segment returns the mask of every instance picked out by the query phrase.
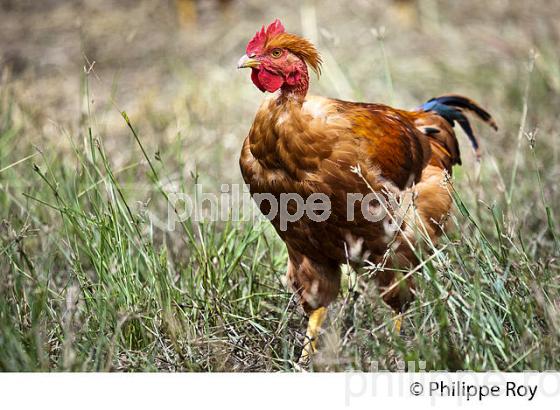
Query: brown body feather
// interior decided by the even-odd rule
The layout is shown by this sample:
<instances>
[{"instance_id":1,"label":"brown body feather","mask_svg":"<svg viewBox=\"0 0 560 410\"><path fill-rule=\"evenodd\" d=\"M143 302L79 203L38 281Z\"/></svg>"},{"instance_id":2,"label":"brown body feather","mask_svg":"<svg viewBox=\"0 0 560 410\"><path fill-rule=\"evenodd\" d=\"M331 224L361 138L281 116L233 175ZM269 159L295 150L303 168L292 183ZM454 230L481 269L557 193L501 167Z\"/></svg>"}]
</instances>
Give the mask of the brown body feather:
<instances>
[{"instance_id":1,"label":"brown body feather","mask_svg":"<svg viewBox=\"0 0 560 410\"><path fill-rule=\"evenodd\" d=\"M417 242L417 227L421 226L422 234L434 241L440 233L439 223L443 223L451 207L446 174L451 172L451 166L459 161L458 144L452 127L435 113L411 112L393 109L382 105L354 103L317 97L307 97L305 101L269 98L260 107L250 132L244 143L240 161L243 176L252 193L271 193L279 200L280 193L297 193L305 199L313 193L325 193L331 200L332 213L326 222L314 222L305 216L298 221L288 224L285 232L279 229L279 218L271 221L288 247L289 256L288 279L293 289L297 291L306 310L328 305L338 294L340 276L340 265L353 258L379 263L391 245L395 253L389 260L389 265L412 265L417 261L412 248ZM371 222L364 218L357 202L353 221L348 220L347 199L349 193L369 194L373 188L376 192L412 193L415 203L408 208L400 231L391 231L386 218L378 222ZM408 296L400 287L387 294L386 301L397 309L401 309ZM388 269L377 276L382 287L389 287L395 279L392 271ZM262 201L262 213L269 214L269 203ZM351 171L359 166L361 175ZM432 134L421 132L428 127Z\"/></svg>"}]
</instances>

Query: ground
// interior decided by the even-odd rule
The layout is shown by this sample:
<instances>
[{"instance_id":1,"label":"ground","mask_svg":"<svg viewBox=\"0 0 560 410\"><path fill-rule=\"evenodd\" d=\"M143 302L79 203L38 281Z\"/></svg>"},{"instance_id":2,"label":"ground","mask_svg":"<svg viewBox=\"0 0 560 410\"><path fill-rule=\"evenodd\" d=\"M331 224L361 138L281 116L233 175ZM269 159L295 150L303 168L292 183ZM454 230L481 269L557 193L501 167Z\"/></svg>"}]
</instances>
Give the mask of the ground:
<instances>
[{"instance_id":1,"label":"ground","mask_svg":"<svg viewBox=\"0 0 560 410\"><path fill-rule=\"evenodd\" d=\"M228 7L210 0L198 2L196 19L178 18L175 1L0 1L0 370L145 371L294 371L306 323L283 283L287 256L283 245L266 221L228 221L227 212L221 221L183 220L170 229L168 220L179 220L185 205L177 201L177 192L190 196L219 192L222 185L242 183L237 163L240 147L263 95L252 85L247 72L234 69L248 41L260 26L280 17L288 29L314 40L324 57L324 76L312 79L312 94L413 108L433 96L454 91L476 99L494 115L501 131L495 133L482 125L475 127L482 144L482 160L477 164L464 135L460 134L463 166L455 169L455 208L449 233L415 273L418 295L405 317L402 337L392 332L392 313L382 302L371 279L376 267L357 274L347 268L340 297L332 307L312 371L360 369L539 370L560 368L560 289L558 213L560 172L557 117L560 100L560 4L546 1L443 2L434 0L330 2L232 2Z\"/></svg>"}]
</instances>

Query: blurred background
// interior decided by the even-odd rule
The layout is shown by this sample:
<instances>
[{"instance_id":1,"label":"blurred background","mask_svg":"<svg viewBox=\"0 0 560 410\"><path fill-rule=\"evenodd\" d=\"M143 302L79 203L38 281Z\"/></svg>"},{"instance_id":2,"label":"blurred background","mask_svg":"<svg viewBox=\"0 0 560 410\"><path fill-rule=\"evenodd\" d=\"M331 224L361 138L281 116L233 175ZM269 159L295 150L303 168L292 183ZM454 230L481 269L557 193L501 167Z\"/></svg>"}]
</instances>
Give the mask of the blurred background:
<instances>
[{"instance_id":1,"label":"blurred background","mask_svg":"<svg viewBox=\"0 0 560 410\"><path fill-rule=\"evenodd\" d=\"M418 274L418 303L410 311L407 338L394 337L388 326L390 315L364 277L354 278L363 296L359 298L346 281L325 343L330 360L323 370L370 369L371 358L382 361L378 368L396 369L396 360L426 360L428 369L515 370L559 368L560 342L559 242L554 212L559 202L560 2L545 0L444 1L438 0L313 1L213 0L0 0L0 370L290 370L301 346L305 319L290 308L291 295L282 282L286 261L285 249L268 225L194 223L172 232L154 229L145 213L167 216L167 192L190 192L194 182L202 182L207 192L219 192L221 184L242 182L237 158L263 94L252 85L249 72L235 69L248 41L260 27L279 17L288 30L314 41L323 57L323 76L312 78L311 94L413 108L432 97L453 92L471 97L490 111L501 129L496 133L473 121L482 147L482 161L477 163L464 135L459 135L464 166L454 168L455 186L464 203L453 220L454 229L444 241L448 251ZM137 139L120 113L126 111Z\"/></svg>"},{"instance_id":2,"label":"blurred background","mask_svg":"<svg viewBox=\"0 0 560 410\"><path fill-rule=\"evenodd\" d=\"M560 88L558 73L560 30L560 3L543 0L528 2L502 0L494 1L447 2L434 0L336 1L313 2L208 0L111 1L1 0L0 5L0 65L4 74L3 85L12 84L20 109L30 118L33 131L21 142L62 149L67 142L60 135L59 126L75 135L90 111L95 117L95 126L116 156L112 159L124 164L130 152L119 110L125 110L150 141L160 144L175 142L190 167L198 162L215 176L239 179L236 164L239 147L262 97L249 80L249 73L237 71L235 66L248 41L259 27L279 17L290 31L307 36L316 43L324 58L324 75L319 81L313 77L311 92L333 97L386 103L411 108L433 96L448 92L462 93L478 100L495 115L504 132L482 136L484 149L514 145L515 135L508 133L519 125L522 96L531 50L539 54L534 75L536 87L532 95L535 99L544 97L551 108L558 105ZM88 72L90 105L84 98L84 70ZM529 112L530 118L543 117L540 108Z\"/></svg>"}]
</instances>

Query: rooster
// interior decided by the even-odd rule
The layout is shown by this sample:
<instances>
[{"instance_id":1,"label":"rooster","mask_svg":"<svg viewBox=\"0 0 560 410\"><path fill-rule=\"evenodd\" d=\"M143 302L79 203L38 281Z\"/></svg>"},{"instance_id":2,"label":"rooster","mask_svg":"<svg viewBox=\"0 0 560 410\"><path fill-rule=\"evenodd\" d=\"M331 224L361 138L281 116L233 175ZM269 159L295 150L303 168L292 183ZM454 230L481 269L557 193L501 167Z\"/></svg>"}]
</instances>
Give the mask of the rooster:
<instances>
[{"instance_id":1,"label":"rooster","mask_svg":"<svg viewBox=\"0 0 560 410\"><path fill-rule=\"evenodd\" d=\"M241 151L240 164L242 175L253 196L267 194L268 200L256 201L262 213L268 216L288 250L287 281L308 317L306 340L300 360L306 363L317 348L317 336L326 317L328 305L336 298L340 288L342 264L348 263L357 268L367 262L381 267L375 277L384 301L396 311L395 331L400 332L402 313L413 298L414 284L410 275L397 274L397 269L410 269L418 263L419 249L425 242L434 243L441 234L452 205L448 182L454 165L461 164L458 142L453 128L456 122L462 127L478 156L478 144L466 114L472 114L496 129L496 125L489 113L470 99L454 94L431 99L411 112L379 104L351 102L308 95L309 69L320 75L321 58L313 44L299 36L287 33L279 19L266 26L250 40L237 68L251 68L251 80L260 91L274 93L261 104ZM329 201L328 218L318 221L306 214L282 223L282 215L272 213L274 201L280 202L283 194L296 194L304 200L322 193ZM370 192L377 196L366 204L347 200L352 195L365 198ZM289 215L297 214L295 201L289 201L285 209ZM367 212L381 207L383 218L372 218ZM384 206L391 201L398 206Z\"/></svg>"}]
</instances>

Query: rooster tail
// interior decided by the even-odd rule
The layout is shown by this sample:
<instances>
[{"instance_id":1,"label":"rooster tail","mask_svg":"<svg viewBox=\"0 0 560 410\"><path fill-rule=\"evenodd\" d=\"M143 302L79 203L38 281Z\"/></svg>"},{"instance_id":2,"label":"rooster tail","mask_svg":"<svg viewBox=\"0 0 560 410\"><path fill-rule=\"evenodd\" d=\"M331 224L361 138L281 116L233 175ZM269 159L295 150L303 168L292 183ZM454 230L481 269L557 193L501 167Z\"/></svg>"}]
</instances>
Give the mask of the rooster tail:
<instances>
[{"instance_id":1,"label":"rooster tail","mask_svg":"<svg viewBox=\"0 0 560 410\"><path fill-rule=\"evenodd\" d=\"M474 101L468 98L458 95L446 95L434 98L419 106L417 111L430 112L434 112L444 119L452 128L456 121L465 132L478 158L479 156L479 143L474 133L468 118L465 113L473 114L481 120L491 126L494 130L498 130L497 124L489 113ZM457 161L460 163L460 159Z\"/></svg>"}]
</instances>

